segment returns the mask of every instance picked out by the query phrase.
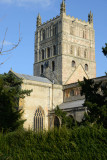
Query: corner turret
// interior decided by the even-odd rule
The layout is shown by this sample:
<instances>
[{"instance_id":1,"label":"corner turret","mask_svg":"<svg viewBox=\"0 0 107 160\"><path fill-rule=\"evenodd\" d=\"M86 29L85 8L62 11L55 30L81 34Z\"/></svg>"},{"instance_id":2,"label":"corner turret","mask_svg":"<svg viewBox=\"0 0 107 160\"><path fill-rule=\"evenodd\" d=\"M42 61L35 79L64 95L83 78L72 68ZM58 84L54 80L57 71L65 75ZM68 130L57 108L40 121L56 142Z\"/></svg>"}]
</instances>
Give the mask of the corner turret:
<instances>
[{"instance_id":1,"label":"corner turret","mask_svg":"<svg viewBox=\"0 0 107 160\"><path fill-rule=\"evenodd\" d=\"M38 14L37 19L37 26L38 28L41 24L41 18L40 14Z\"/></svg>"},{"instance_id":2,"label":"corner turret","mask_svg":"<svg viewBox=\"0 0 107 160\"><path fill-rule=\"evenodd\" d=\"M88 21L91 25L93 22L93 15L90 10L90 13L88 15Z\"/></svg>"},{"instance_id":3,"label":"corner turret","mask_svg":"<svg viewBox=\"0 0 107 160\"><path fill-rule=\"evenodd\" d=\"M62 0L62 1L60 9L60 14L66 13L66 9L65 0Z\"/></svg>"}]
</instances>

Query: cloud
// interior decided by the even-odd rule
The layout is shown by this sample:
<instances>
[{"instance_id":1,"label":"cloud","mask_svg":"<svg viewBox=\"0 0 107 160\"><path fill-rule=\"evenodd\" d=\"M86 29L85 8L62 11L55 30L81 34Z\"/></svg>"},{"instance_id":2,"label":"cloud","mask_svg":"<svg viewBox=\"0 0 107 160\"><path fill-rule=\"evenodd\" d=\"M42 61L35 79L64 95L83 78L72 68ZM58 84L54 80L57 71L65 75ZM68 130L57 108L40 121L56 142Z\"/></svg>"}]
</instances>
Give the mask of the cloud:
<instances>
[{"instance_id":1,"label":"cloud","mask_svg":"<svg viewBox=\"0 0 107 160\"><path fill-rule=\"evenodd\" d=\"M51 2L51 0L0 0L0 3L9 4L14 4L18 6L24 6L29 5L32 4L30 5L35 4L39 4L43 6L49 6Z\"/></svg>"}]
</instances>

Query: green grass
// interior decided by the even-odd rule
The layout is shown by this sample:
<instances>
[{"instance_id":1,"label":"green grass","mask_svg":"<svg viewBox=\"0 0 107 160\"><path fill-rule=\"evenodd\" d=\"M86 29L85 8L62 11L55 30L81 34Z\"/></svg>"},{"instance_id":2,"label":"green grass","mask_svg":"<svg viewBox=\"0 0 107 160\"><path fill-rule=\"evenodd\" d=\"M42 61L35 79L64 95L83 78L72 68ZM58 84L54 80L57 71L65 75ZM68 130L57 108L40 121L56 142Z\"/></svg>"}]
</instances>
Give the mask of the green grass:
<instances>
[{"instance_id":1,"label":"green grass","mask_svg":"<svg viewBox=\"0 0 107 160\"><path fill-rule=\"evenodd\" d=\"M72 129L62 128L58 130L59 129L55 129L47 132L39 133L38 134L34 132L30 131L18 130L17 131L8 133L4 135L0 132L0 160L107 160L107 130L103 128L97 129L99 128L91 127L75 127Z\"/></svg>"}]
</instances>

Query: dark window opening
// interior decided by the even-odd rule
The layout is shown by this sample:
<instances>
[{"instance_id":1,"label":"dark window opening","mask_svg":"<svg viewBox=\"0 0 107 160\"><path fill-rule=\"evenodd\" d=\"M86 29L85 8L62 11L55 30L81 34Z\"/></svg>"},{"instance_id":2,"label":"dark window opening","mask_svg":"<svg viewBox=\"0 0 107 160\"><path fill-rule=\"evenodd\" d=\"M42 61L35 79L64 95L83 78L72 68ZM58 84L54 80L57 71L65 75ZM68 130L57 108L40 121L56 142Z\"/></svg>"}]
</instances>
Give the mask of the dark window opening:
<instances>
[{"instance_id":1,"label":"dark window opening","mask_svg":"<svg viewBox=\"0 0 107 160\"><path fill-rule=\"evenodd\" d=\"M52 71L55 71L55 63L56 62L52 61Z\"/></svg>"},{"instance_id":2,"label":"dark window opening","mask_svg":"<svg viewBox=\"0 0 107 160\"><path fill-rule=\"evenodd\" d=\"M50 57L50 48L48 46L47 53L47 57Z\"/></svg>"},{"instance_id":3,"label":"dark window opening","mask_svg":"<svg viewBox=\"0 0 107 160\"><path fill-rule=\"evenodd\" d=\"M55 26L53 26L53 35L54 37L57 33L57 25Z\"/></svg>"},{"instance_id":4,"label":"dark window opening","mask_svg":"<svg viewBox=\"0 0 107 160\"><path fill-rule=\"evenodd\" d=\"M76 65L75 61L72 61L72 67L76 67Z\"/></svg>"},{"instance_id":5,"label":"dark window opening","mask_svg":"<svg viewBox=\"0 0 107 160\"><path fill-rule=\"evenodd\" d=\"M43 40L45 40L45 30L43 30Z\"/></svg>"},{"instance_id":6,"label":"dark window opening","mask_svg":"<svg viewBox=\"0 0 107 160\"><path fill-rule=\"evenodd\" d=\"M44 50L42 50L42 61L44 58Z\"/></svg>"},{"instance_id":7,"label":"dark window opening","mask_svg":"<svg viewBox=\"0 0 107 160\"><path fill-rule=\"evenodd\" d=\"M41 74L43 74L43 65L41 65Z\"/></svg>"},{"instance_id":8,"label":"dark window opening","mask_svg":"<svg viewBox=\"0 0 107 160\"><path fill-rule=\"evenodd\" d=\"M53 55L56 55L56 46L54 44L53 49Z\"/></svg>"},{"instance_id":9,"label":"dark window opening","mask_svg":"<svg viewBox=\"0 0 107 160\"><path fill-rule=\"evenodd\" d=\"M85 64L85 70L88 71L88 66L89 65Z\"/></svg>"}]
</instances>

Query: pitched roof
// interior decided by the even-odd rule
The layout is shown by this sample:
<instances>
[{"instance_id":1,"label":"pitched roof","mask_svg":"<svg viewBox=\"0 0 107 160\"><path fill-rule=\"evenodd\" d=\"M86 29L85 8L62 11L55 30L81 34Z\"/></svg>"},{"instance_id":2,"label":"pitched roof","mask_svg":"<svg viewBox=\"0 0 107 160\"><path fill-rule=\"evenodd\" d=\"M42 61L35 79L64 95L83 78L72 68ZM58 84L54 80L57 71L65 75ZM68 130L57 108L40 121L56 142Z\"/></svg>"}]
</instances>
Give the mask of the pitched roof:
<instances>
[{"instance_id":1,"label":"pitched roof","mask_svg":"<svg viewBox=\"0 0 107 160\"><path fill-rule=\"evenodd\" d=\"M12 72L14 74L15 74L16 77L23 79L34 81L40 82L47 83L51 84L52 82L48 79L44 77L33 76L22 74L17 73L11 70L9 71Z\"/></svg>"},{"instance_id":2,"label":"pitched roof","mask_svg":"<svg viewBox=\"0 0 107 160\"><path fill-rule=\"evenodd\" d=\"M83 100L78 100L69 102L63 103L59 105L59 108L64 110L69 109L80 107L82 107L85 100L86 99L81 99Z\"/></svg>"}]
</instances>

